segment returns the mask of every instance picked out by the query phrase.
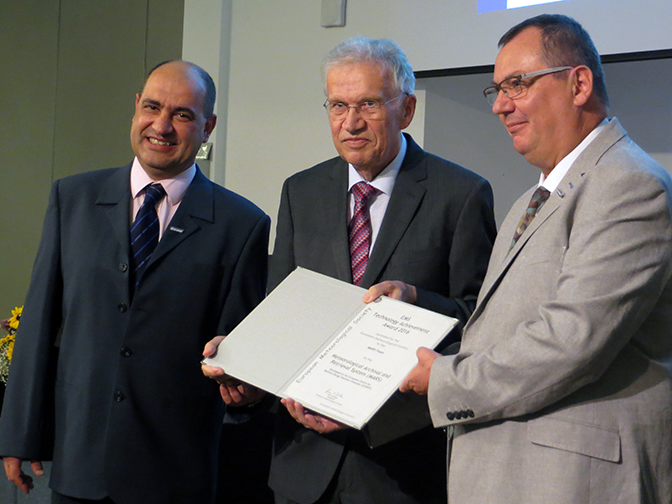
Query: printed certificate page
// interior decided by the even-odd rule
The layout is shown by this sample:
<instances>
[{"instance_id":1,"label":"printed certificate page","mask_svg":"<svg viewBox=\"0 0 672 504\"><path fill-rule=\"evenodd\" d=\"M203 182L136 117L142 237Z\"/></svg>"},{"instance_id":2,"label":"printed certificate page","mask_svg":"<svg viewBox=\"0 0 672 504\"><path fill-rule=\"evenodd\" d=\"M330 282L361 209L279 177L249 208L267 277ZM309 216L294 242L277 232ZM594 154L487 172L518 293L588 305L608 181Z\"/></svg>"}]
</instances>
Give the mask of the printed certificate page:
<instances>
[{"instance_id":1,"label":"printed certificate page","mask_svg":"<svg viewBox=\"0 0 672 504\"><path fill-rule=\"evenodd\" d=\"M227 374L281 397L290 397L312 410L356 428L361 428L394 392L417 362L416 351L419 346L434 348L457 323L456 319L386 297L369 304L361 301L366 289L298 267L260 303L221 343L215 355L203 361L207 364L222 367Z\"/></svg>"},{"instance_id":2,"label":"printed certificate page","mask_svg":"<svg viewBox=\"0 0 672 504\"><path fill-rule=\"evenodd\" d=\"M434 348L456 324L457 320L405 303L384 297L366 306L346 326L298 375L283 391L282 396L292 398L312 410L356 428L361 429L397 388L417 363L416 351L419 346Z\"/></svg>"}]
</instances>

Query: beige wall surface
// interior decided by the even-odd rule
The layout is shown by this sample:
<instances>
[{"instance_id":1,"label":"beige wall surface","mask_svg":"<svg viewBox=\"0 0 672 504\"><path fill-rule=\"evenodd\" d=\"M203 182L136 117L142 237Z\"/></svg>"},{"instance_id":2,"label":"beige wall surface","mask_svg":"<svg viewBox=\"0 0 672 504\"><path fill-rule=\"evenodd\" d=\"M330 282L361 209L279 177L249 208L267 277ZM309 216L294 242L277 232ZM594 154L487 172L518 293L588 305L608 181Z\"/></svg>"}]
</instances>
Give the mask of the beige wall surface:
<instances>
[{"instance_id":1,"label":"beige wall surface","mask_svg":"<svg viewBox=\"0 0 672 504\"><path fill-rule=\"evenodd\" d=\"M325 99L320 71L321 60L329 50L348 37L362 35L374 38L394 37L386 28L386 2L382 0L349 0L347 4L347 26L340 28L324 28L320 26L321 2L313 0L280 1L248 0L185 0L185 58L187 54L186 40L190 41L188 57L198 62L211 56L212 46L218 44L221 56L219 74L229 74L227 94L220 78L218 106L220 132L215 138L216 159L212 179L252 200L274 219L277 212L282 181L290 175L336 155L322 103ZM190 12L202 12L209 9L213 18L221 15L221 3L230 5L230 36L203 29ZM408 129L417 128L417 136L421 137L423 124L419 121ZM226 115L222 114L221 103L226 99Z\"/></svg>"},{"instance_id":2,"label":"beige wall surface","mask_svg":"<svg viewBox=\"0 0 672 504\"><path fill-rule=\"evenodd\" d=\"M0 123L0 186L2 190L2 208L0 212L0 318L5 318L13 306L23 304L39 239L50 187L54 180L71 174L128 163L132 157L128 136L135 94L141 86L146 71L160 61L181 57L184 0L127 0L123 2L108 2L84 0L3 0L0 16L0 59L3 63L4 72L0 79L0 106L3 113Z\"/></svg>"},{"instance_id":3,"label":"beige wall surface","mask_svg":"<svg viewBox=\"0 0 672 504\"><path fill-rule=\"evenodd\" d=\"M213 179L254 201L275 220L283 180L290 175L336 155L331 139L326 115L321 107L324 97L319 66L324 55L346 37L360 35L376 38L392 38L409 47L408 56L412 65L419 66L424 61L418 47L429 53L441 49L437 40L414 19L405 24L401 13L408 11L410 3L405 0L347 0L346 27L324 28L320 27L321 1L313 0L185 0L185 12L211 10L213 19L222 14L222 1L230 11L230 35L202 30L199 23L185 23L185 40L190 39L190 55L195 58L212 56L211 46L217 43L220 56L220 76L228 72L228 93L220 86L220 100L226 100L226 116L220 111L220 129L225 119L227 130L216 137L218 155ZM488 73L419 81L419 113L409 130L430 151L457 162L489 179L495 188L497 217L500 222L514 200L538 180L538 171L516 154L506 133L489 109L481 93L492 77ZM672 100L669 96L669 65L663 60L608 71L608 79L614 90L613 110L635 139L668 169L672 169ZM632 90L632 77L637 79L637 93ZM521 8L516 23L526 15ZM409 42L414 36L425 43ZM578 20L588 24L592 20Z\"/></svg>"}]
</instances>

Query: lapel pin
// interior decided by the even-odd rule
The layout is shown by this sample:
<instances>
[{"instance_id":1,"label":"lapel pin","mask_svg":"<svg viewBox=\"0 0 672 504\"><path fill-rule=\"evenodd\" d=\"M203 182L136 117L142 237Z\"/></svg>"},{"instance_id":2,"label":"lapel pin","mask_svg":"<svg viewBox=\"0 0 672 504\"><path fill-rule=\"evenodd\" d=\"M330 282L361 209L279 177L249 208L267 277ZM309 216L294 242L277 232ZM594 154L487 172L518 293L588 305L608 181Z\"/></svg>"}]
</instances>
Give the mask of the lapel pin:
<instances>
[{"instance_id":1,"label":"lapel pin","mask_svg":"<svg viewBox=\"0 0 672 504\"><path fill-rule=\"evenodd\" d=\"M173 226L170 226L169 230L172 231L179 233L183 233L184 231L184 229Z\"/></svg>"}]
</instances>

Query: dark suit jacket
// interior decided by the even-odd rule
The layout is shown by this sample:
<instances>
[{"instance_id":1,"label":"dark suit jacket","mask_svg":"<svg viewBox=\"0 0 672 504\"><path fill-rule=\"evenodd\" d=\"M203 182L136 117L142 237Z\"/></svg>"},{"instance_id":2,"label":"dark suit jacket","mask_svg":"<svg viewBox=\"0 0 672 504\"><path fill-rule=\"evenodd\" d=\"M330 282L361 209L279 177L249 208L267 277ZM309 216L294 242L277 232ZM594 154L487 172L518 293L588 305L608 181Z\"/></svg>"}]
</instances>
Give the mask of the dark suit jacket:
<instances>
[{"instance_id":1,"label":"dark suit jacket","mask_svg":"<svg viewBox=\"0 0 672 504\"><path fill-rule=\"evenodd\" d=\"M423 151L407 134L408 148L361 285L367 287L385 280L400 280L418 287L418 305L452 316L465 321L473 309L486 269L496 230L493 214L493 198L489 183L478 175ZM426 428L372 450L357 431L343 431L324 436L302 427L281 408L278 418L270 483L274 490L287 498L303 503L313 502L321 495L336 472L346 444L387 469L388 474L409 494L421 492L419 485L445 494L445 440L442 432ZM276 240L269 273L269 289L273 288L298 265L348 282L352 282L348 238L348 163L337 157L290 177L284 184L278 219ZM375 445L430 423L426 401L414 395L396 394L368 425L364 432L368 442ZM418 398L421 402L422 410L408 407ZM432 487L432 474L438 486Z\"/></svg>"},{"instance_id":2,"label":"dark suit jacket","mask_svg":"<svg viewBox=\"0 0 672 504\"><path fill-rule=\"evenodd\" d=\"M247 200L210 182L199 170L155 251L131 303L129 296L129 258L130 166L91 172L62 179L54 184L19 332L0 428L0 454L38 460L53 457L51 488L63 494L97 500L108 494L116 503L207 503L212 501L223 406L216 384L202 375L199 364L204 344L217 334L227 334L264 296L267 267L268 217ZM50 412L50 401L55 396L55 430ZM58 346L55 369L49 364Z\"/></svg>"}]
</instances>

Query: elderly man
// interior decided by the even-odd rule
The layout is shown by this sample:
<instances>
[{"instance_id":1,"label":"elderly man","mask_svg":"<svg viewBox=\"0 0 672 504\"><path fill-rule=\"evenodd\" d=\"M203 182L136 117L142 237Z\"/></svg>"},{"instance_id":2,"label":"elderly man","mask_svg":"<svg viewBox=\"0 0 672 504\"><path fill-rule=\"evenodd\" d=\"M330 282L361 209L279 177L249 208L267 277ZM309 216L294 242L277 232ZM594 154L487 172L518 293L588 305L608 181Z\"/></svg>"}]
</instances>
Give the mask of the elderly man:
<instances>
[{"instance_id":1,"label":"elderly man","mask_svg":"<svg viewBox=\"0 0 672 504\"><path fill-rule=\"evenodd\" d=\"M487 181L465 169L423 151L404 130L412 121L415 109L414 74L402 50L390 40L347 39L328 54L323 65L327 100L324 104L332 132L333 141L339 156L290 177L283 186L277 226L277 235L269 273L269 288L275 288L297 265L367 288L377 283L380 292L465 320L470 314L485 271L495 235L492 193ZM439 451L446 449L443 433L430 429L425 402L416 408L402 395L388 404L363 432L343 428L330 420L304 411L301 405L286 399L278 415L270 482L278 503L424 503L445 501L445 464ZM426 427L405 436L411 424L424 420ZM370 448L367 440L373 444L391 439L380 447Z\"/></svg>"},{"instance_id":2,"label":"elderly man","mask_svg":"<svg viewBox=\"0 0 672 504\"><path fill-rule=\"evenodd\" d=\"M217 334L227 334L265 295L269 218L250 202L209 181L193 163L201 143L206 142L216 124L214 82L204 70L188 62L172 61L154 68L136 99L130 137L136 160L127 166L77 175L56 181L52 189L42 237L21 322L0 425L0 451L8 478L27 493L32 486L31 477L21 472L21 460L31 460L35 474L42 472L39 460L53 457L50 485L55 503L178 504L211 503L214 498L218 438L222 423L223 405L215 384L201 375L198 364L203 345Z\"/></svg>"},{"instance_id":3,"label":"elderly man","mask_svg":"<svg viewBox=\"0 0 672 504\"><path fill-rule=\"evenodd\" d=\"M521 22L502 37L495 66L494 84L484 92L512 138L515 149L541 171L540 183L517 201L501 227L475 311L464 329L462 348L456 356L441 356L425 348L418 351L419 363L401 386L428 395L434 425L449 430L449 500L454 504L589 503L668 503L672 501L672 391L669 371L662 364L672 356L672 178L628 137L616 118L608 119L608 100L600 58L588 34L571 17L544 15Z\"/></svg>"}]
</instances>

